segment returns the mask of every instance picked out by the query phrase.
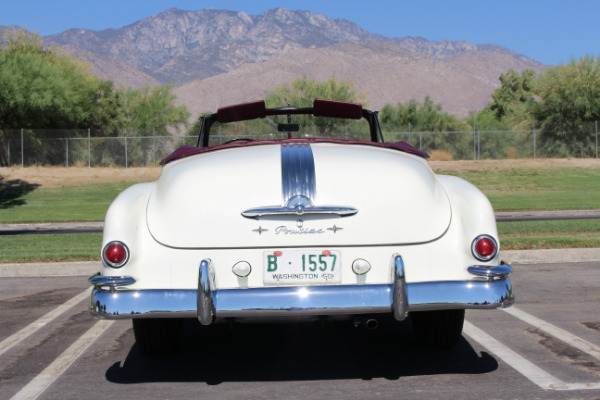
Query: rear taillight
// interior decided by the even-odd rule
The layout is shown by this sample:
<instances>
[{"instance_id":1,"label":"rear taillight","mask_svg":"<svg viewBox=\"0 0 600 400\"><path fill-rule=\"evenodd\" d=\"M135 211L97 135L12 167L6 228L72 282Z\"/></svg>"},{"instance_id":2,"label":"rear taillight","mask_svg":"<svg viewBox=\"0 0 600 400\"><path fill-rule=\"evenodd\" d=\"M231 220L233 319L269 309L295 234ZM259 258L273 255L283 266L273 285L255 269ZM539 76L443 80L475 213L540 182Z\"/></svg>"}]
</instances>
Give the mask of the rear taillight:
<instances>
[{"instance_id":1,"label":"rear taillight","mask_svg":"<svg viewBox=\"0 0 600 400\"><path fill-rule=\"evenodd\" d=\"M498 251L498 245L495 239L488 235L480 235L473 241L472 246L472 252L475 257L476 258L481 261L488 261L494 258Z\"/></svg>"},{"instance_id":2,"label":"rear taillight","mask_svg":"<svg viewBox=\"0 0 600 400\"><path fill-rule=\"evenodd\" d=\"M107 244L104 248L102 252L103 261L108 265L114 268L119 268L126 264L129 258L129 251L127 247L123 242L114 241Z\"/></svg>"}]
</instances>

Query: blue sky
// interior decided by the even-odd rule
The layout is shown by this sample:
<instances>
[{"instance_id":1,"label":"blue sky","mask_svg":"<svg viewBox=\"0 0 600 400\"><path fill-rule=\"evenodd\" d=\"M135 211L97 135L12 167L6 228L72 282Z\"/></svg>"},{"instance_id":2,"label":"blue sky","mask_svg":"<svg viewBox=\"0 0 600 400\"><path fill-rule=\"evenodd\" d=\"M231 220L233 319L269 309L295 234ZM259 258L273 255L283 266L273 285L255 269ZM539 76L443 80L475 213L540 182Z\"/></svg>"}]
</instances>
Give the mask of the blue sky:
<instances>
[{"instance_id":1,"label":"blue sky","mask_svg":"<svg viewBox=\"0 0 600 400\"><path fill-rule=\"evenodd\" d=\"M15 25L22 26L43 36L61 32L70 28L82 28L96 30L119 28L172 7L188 10L197 10L209 8L243 11L253 16L272 8L280 7L296 10L300 9L323 14L335 19L340 18L352 21L368 31L389 37L420 36L430 40L463 40L475 44L491 43L503 46L547 64L555 65L567 63L586 54L600 56L600 0L359 0L187 0L0 0L0 25Z\"/></svg>"}]
</instances>

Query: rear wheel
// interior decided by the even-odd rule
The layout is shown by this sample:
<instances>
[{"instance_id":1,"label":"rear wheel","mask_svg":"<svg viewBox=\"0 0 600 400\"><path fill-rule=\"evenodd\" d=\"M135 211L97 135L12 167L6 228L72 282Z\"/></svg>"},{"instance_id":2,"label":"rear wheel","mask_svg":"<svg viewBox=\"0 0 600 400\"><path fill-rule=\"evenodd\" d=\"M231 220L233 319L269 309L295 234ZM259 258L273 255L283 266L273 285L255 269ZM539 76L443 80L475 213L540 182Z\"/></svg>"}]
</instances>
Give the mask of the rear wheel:
<instances>
[{"instance_id":1,"label":"rear wheel","mask_svg":"<svg viewBox=\"0 0 600 400\"><path fill-rule=\"evenodd\" d=\"M465 314L465 309L459 310L442 310L415 312L411 312L411 318L414 336L419 343L429 346L439 348L449 348L455 345L460 339L462 332Z\"/></svg>"},{"instance_id":2,"label":"rear wheel","mask_svg":"<svg viewBox=\"0 0 600 400\"><path fill-rule=\"evenodd\" d=\"M171 318L169 319L133 319L133 329L136 342L142 354L147 356L164 355L175 353L180 348L183 336L183 319L179 318Z\"/></svg>"}]
</instances>

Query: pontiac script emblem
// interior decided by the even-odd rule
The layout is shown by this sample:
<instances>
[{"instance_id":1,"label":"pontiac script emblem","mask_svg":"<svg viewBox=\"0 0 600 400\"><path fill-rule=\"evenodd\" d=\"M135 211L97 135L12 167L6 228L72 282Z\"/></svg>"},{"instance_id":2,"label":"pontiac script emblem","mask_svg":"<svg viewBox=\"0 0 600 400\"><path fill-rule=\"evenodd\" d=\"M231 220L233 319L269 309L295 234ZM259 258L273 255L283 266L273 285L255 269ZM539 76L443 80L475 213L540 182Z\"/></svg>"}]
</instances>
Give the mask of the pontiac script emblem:
<instances>
[{"instance_id":1,"label":"pontiac script emblem","mask_svg":"<svg viewBox=\"0 0 600 400\"><path fill-rule=\"evenodd\" d=\"M305 228L301 227L296 229L291 229L286 226L281 225L276 228L275 229L275 234L279 235L280 234L288 235L288 234L292 235L301 234L321 234L325 233L325 230L321 228Z\"/></svg>"},{"instance_id":2,"label":"pontiac script emblem","mask_svg":"<svg viewBox=\"0 0 600 400\"><path fill-rule=\"evenodd\" d=\"M322 228L304 228L304 220L297 220L295 228L291 228L285 225L281 225L276 227L274 231L276 235L302 235L323 234L329 231L333 232L334 234L338 231L344 229L335 225L332 227L324 229ZM270 230L260 227L257 229L253 229L253 232L257 232L261 236L263 232L267 232Z\"/></svg>"}]
</instances>

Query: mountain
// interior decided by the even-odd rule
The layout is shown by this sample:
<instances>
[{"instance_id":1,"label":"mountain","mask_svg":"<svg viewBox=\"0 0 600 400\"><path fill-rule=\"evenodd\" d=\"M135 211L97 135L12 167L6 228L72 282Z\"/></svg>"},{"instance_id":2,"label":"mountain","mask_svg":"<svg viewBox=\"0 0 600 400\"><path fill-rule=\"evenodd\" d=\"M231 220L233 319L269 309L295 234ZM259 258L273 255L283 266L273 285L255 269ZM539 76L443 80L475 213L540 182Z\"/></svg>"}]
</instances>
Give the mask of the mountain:
<instances>
[{"instance_id":1,"label":"mountain","mask_svg":"<svg viewBox=\"0 0 600 400\"><path fill-rule=\"evenodd\" d=\"M444 106L445 110L464 117L471 110L480 109L491 100L490 94L499 86L498 76L512 67L516 72L526 69L543 70L546 66L514 51L492 44L477 45L462 41L430 41L421 37L388 38L368 32L351 22L305 11L295 11L279 8L255 15L232 11L208 9L197 11L171 9L121 28L98 31L73 29L43 38L46 44L60 47L63 51L90 63L94 72L119 84L136 87L174 82L180 103L189 106L195 118L202 111L211 111L221 105L260 98L274 87L305 75L311 79L325 80L333 77L339 80L353 80L355 89L366 92L370 108L378 108L387 103L403 102L413 98L421 100L427 95Z\"/></svg>"},{"instance_id":2,"label":"mountain","mask_svg":"<svg viewBox=\"0 0 600 400\"><path fill-rule=\"evenodd\" d=\"M525 63L507 62L505 57L498 53L483 51L467 51L449 61L421 52L406 49L398 44L389 42L376 42L368 44L344 43L316 49L299 49L259 64L247 64L229 72L179 86L175 90L179 104L186 104L194 115L215 110L218 106L262 98L270 90L304 75L319 81L325 81L332 77L339 80L354 80L354 90L365 93L368 108L381 109L384 105L407 101L413 98L422 101L427 94L437 103L443 104L444 111L461 116L467 116L469 111L483 109L491 100L490 95L497 86L498 76L509 68L524 69L531 66Z\"/></svg>"},{"instance_id":3,"label":"mountain","mask_svg":"<svg viewBox=\"0 0 600 400\"><path fill-rule=\"evenodd\" d=\"M61 45L72 44L135 67L163 82L183 83L223 73L250 62L263 62L271 58L299 48L316 48L342 42L366 42L385 39L380 36L368 33L352 23L344 20L333 20L322 15L314 15L306 11L291 11L279 8L267 11L257 16L250 16L243 12L223 11L209 9L198 11L184 11L177 9L170 9L158 15L143 19L123 28L98 31L71 29L56 35L46 36L46 42Z\"/></svg>"},{"instance_id":4,"label":"mountain","mask_svg":"<svg viewBox=\"0 0 600 400\"><path fill-rule=\"evenodd\" d=\"M65 54L75 55L78 59L83 61L91 67L91 71L97 76L103 79L108 79L115 80L128 87L139 88L147 86L156 86L161 84L162 82L155 78L147 74L128 64L105 57L84 48L72 44L68 44L57 48L58 53Z\"/></svg>"}]
</instances>

